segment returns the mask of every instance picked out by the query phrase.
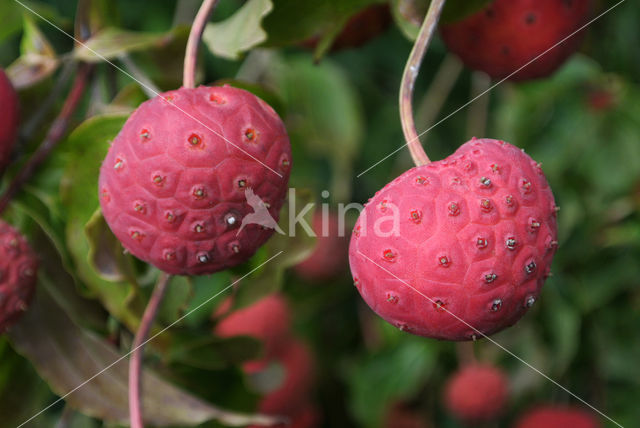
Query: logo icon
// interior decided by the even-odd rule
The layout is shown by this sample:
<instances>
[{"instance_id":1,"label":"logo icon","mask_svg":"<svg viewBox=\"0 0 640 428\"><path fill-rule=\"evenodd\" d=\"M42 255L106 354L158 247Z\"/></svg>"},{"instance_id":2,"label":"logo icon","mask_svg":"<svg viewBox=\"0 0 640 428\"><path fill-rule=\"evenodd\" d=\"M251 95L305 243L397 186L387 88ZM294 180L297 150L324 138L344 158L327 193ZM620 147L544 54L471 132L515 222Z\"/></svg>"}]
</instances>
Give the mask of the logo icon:
<instances>
[{"instance_id":1,"label":"logo icon","mask_svg":"<svg viewBox=\"0 0 640 428\"><path fill-rule=\"evenodd\" d=\"M283 231L269 212L267 204L257 195L256 196L251 187L245 190L245 197L248 204L253 208L254 212L246 215L242 220L242 222L236 236L241 232L246 225L252 224L256 224L269 229L273 229L279 233L284 235Z\"/></svg>"}]
</instances>

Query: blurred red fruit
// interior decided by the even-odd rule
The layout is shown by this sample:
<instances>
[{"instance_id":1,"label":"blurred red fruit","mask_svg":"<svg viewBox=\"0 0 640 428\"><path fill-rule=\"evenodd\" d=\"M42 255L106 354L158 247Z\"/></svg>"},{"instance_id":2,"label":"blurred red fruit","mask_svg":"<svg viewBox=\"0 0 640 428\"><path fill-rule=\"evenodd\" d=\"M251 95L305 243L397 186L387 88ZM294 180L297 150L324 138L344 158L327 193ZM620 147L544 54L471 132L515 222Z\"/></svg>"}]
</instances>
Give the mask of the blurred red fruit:
<instances>
[{"instance_id":1,"label":"blurred red fruit","mask_svg":"<svg viewBox=\"0 0 640 428\"><path fill-rule=\"evenodd\" d=\"M313 382L314 373L314 362L308 346L301 341L293 339L289 342L276 359L284 368L284 378L281 384L274 390L266 394L259 403L259 411L263 413L277 415L295 415L302 405L309 401L309 396Z\"/></svg>"},{"instance_id":2,"label":"blurred red fruit","mask_svg":"<svg viewBox=\"0 0 640 428\"><path fill-rule=\"evenodd\" d=\"M480 422L493 420L501 413L505 406L508 396L508 385L506 376L498 368L488 365L469 365L454 374L445 387L445 403L450 412L460 420L472 422Z\"/></svg>"},{"instance_id":3,"label":"blurred red fruit","mask_svg":"<svg viewBox=\"0 0 640 428\"><path fill-rule=\"evenodd\" d=\"M346 269L348 258L348 248L349 242L345 236L339 236L339 218L334 212L330 213L327 219L327 224L326 231L323 230L323 216L321 211L316 211L313 220L313 229L317 237L316 245L311 255L306 259L294 268L297 274L304 279L310 281L324 281L334 278Z\"/></svg>"},{"instance_id":4,"label":"blurred red fruit","mask_svg":"<svg viewBox=\"0 0 640 428\"><path fill-rule=\"evenodd\" d=\"M0 69L0 104L2 107L2 114L0 114L0 173L8 164L12 150L17 137L19 114L19 108L18 97L10 81L6 75L4 70Z\"/></svg>"},{"instance_id":5,"label":"blurred red fruit","mask_svg":"<svg viewBox=\"0 0 640 428\"><path fill-rule=\"evenodd\" d=\"M386 428L428 428L429 426L424 416L418 411L410 408L402 403L394 403L386 414L384 426Z\"/></svg>"},{"instance_id":6,"label":"blurred red fruit","mask_svg":"<svg viewBox=\"0 0 640 428\"><path fill-rule=\"evenodd\" d=\"M576 407L563 407L547 405L529 411L519 418L515 425L516 428L597 428L601 426L597 419L594 417L593 413Z\"/></svg>"},{"instance_id":7,"label":"blurred red fruit","mask_svg":"<svg viewBox=\"0 0 640 428\"><path fill-rule=\"evenodd\" d=\"M388 4L379 4L370 6L352 16L345 25L343 29L340 33L334 40L331 46L331 50L335 51L352 48L360 47L385 31L391 25L391 15ZM314 49L319 41L319 37L315 37L302 43L303 46Z\"/></svg>"},{"instance_id":8,"label":"blurred red fruit","mask_svg":"<svg viewBox=\"0 0 640 428\"><path fill-rule=\"evenodd\" d=\"M246 362L243 367L247 372L252 373L263 369L269 361L276 357L289 340L289 332L291 321L290 309L284 297L278 294L274 294L266 297L249 306L235 311L219 322L216 327L214 333L221 337L248 336L253 337L263 342L264 350L264 356L259 360ZM221 307L227 306L231 303L229 299L223 303Z\"/></svg>"},{"instance_id":9,"label":"blurred red fruit","mask_svg":"<svg viewBox=\"0 0 640 428\"><path fill-rule=\"evenodd\" d=\"M471 69L483 71L496 79L526 80L548 76L553 72L572 54L579 48L585 31L572 35L587 22L590 11L590 0L495 0L480 11L462 20L442 26L441 33L446 46L460 58ZM509 76L531 61L532 62L516 74Z\"/></svg>"}]
</instances>

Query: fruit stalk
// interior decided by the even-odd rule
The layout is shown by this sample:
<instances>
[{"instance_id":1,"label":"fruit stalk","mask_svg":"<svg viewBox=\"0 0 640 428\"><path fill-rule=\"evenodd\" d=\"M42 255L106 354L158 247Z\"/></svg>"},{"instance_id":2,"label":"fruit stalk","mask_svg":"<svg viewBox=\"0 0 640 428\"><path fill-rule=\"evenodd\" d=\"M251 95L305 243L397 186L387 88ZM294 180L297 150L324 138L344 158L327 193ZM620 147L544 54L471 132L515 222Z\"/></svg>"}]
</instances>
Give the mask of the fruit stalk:
<instances>
[{"instance_id":1,"label":"fruit stalk","mask_svg":"<svg viewBox=\"0 0 640 428\"><path fill-rule=\"evenodd\" d=\"M431 162L421 145L415 126L412 101L415 82L424 56L435 31L443 8L446 0L433 0L426 15L405 67L402 79L399 100L401 121L404 135L413 160L417 167Z\"/></svg>"},{"instance_id":2,"label":"fruit stalk","mask_svg":"<svg viewBox=\"0 0 640 428\"><path fill-rule=\"evenodd\" d=\"M150 330L154 322L159 307L162 301L171 278L171 275L163 273L160 276L145 310L141 323L135 335L132 350L129 367L129 398L130 424L131 428L144 428L141 401L141 373L144 348Z\"/></svg>"},{"instance_id":3,"label":"fruit stalk","mask_svg":"<svg viewBox=\"0 0 640 428\"><path fill-rule=\"evenodd\" d=\"M198 50L202 35L202 34L211 14L218 2L218 0L204 0L197 14L193 23L187 44L185 55L183 74L183 87L188 88L195 88L195 80L197 57Z\"/></svg>"},{"instance_id":4,"label":"fruit stalk","mask_svg":"<svg viewBox=\"0 0 640 428\"><path fill-rule=\"evenodd\" d=\"M36 151L14 178L5 192L0 199L0 214L7 208L8 204L25 182L29 180L39 165L48 157L51 152L63 138L67 131L73 114L79 105L85 93L85 89L94 69L93 65L82 63L79 67L70 92L66 100L60 113L56 118L50 128L45 138Z\"/></svg>"}]
</instances>

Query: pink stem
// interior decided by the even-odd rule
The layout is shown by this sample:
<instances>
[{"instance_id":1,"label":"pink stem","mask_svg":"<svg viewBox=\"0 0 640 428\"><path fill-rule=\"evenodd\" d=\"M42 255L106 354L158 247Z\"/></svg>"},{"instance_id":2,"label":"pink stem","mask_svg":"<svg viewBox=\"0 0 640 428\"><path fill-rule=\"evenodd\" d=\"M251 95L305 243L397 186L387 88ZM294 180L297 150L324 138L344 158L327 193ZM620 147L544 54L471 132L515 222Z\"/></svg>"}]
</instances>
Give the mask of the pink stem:
<instances>
[{"instance_id":1,"label":"pink stem","mask_svg":"<svg viewBox=\"0 0 640 428\"><path fill-rule=\"evenodd\" d=\"M86 86L94 67L89 64L81 64L77 72L70 92L66 99L61 111L52 124L45 138L36 151L14 178L5 192L0 199L0 214L6 209L12 199L17 193L25 182L29 180L39 165L43 162L62 139L66 133L70 123L71 117L79 105L84 95Z\"/></svg>"},{"instance_id":2,"label":"pink stem","mask_svg":"<svg viewBox=\"0 0 640 428\"><path fill-rule=\"evenodd\" d=\"M141 400L142 378L142 362L144 347L147 341L147 337L154 322L159 307L162 301L171 278L168 274L162 273L159 278L144 313L138 330L135 335L132 349L129 367L129 398L130 424L131 428L144 428Z\"/></svg>"},{"instance_id":3,"label":"pink stem","mask_svg":"<svg viewBox=\"0 0 640 428\"><path fill-rule=\"evenodd\" d=\"M187 44L185 55L183 75L183 87L188 88L195 88L195 80L197 57L199 45L201 40L202 34L211 14L218 2L218 0L204 0L194 20Z\"/></svg>"},{"instance_id":4,"label":"pink stem","mask_svg":"<svg viewBox=\"0 0 640 428\"><path fill-rule=\"evenodd\" d=\"M404 135L413 160L416 166L428 164L430 160L421 145L415 126L412 101L415 82L424 56L435 31L443 8L446 0L432 0L429 8L405 67L402 79L399 100L401 121Z\"/></svg>"}]
</instances>

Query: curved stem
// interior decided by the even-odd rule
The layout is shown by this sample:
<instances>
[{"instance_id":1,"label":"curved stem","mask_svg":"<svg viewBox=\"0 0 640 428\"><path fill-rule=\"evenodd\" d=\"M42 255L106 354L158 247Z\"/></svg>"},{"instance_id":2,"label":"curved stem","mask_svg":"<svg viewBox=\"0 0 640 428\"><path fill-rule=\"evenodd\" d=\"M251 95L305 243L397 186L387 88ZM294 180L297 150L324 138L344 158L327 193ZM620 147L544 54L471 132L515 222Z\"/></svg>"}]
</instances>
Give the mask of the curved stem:
<instances>
[{"instance_id":1,"label":"curved stem","mask_svg":"<svg viewBox=\"0 0 640 428\"><path fill-rule=\"evenodd\" d=\"M431 162L422 147L416 131L414 122L412 101L414 86L420 67L423 58L437 26L439 18L446 0L432 0L429 8L404 70L401 85L399 101L400 105L400 114L403 131L408 146L414 163L418 166Z\"/></svg>"},{"instance_id":2,"label":"curved stem","mask_svg":"<svg viewBox=\"0 0 640 428\"><path fill-rule=\"evenodd\" d=\"M144 428L141 401L141 395L142 381L141 377L142 371L142 362L144 347L147 341L147 337L155 319L159 307L162 301L171 278L171 275L163 273L160 276L145 310L139 327L135 335L132 349L129 367L129 400L130 422L131 428Z\"/></svg>"},{"instance_id":3,"label":"curved stem","mask_svg":"<svg viewBox=\"0 0 640 428\"><path fill-rule=\"evenodd\" d=\"M25 182L29 180L39 165L43 162L62 139L66 133L71 120L71 117L79 105L84 95L86 86L94 68L93 65L83 63L79 67L70 92L66 99L61 111L52 124L45 138L36 151L17 174L5 192L0 199L0 214L6 209L11 200L20 189Z\"/></svg>"},{"instance_id":4,"label":"curved stem","mask_svg":"<svg viewBox=\"0 0 640 428\"><path fill-rule=\"evenodd\" d=\"M183 86L186 88L195 88L195 83L196 66L198 49L203 32L211 14L218 2L218 0L204 0L197 14L193 23L187 44L185 55L183 75Z\"/></svg>"}]
</instances>

